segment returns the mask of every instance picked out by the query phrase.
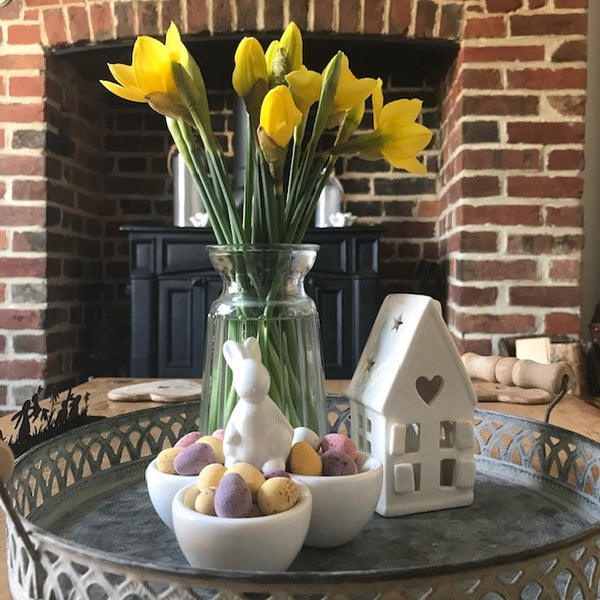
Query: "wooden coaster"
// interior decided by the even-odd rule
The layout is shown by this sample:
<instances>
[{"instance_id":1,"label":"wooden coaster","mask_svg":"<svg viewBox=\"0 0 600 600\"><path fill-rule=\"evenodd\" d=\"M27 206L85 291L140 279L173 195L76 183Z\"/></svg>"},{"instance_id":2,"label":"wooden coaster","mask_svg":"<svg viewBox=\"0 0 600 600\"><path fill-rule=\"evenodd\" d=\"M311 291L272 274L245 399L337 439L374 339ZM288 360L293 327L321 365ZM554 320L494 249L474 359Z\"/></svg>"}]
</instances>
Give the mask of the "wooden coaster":
<instances>
[{"instance_id":1,"label":"wooden coaster","mask_svg":"<svg viewBox=\"0 0 600 600\"><path fill-rule=\"evenodd\" d=\"M553 397L549 392L541 389L532 388L526 389L514 386L509 386L504 384L485 381L472 381L473 387L479 402L490 401L532 405L550 403Z\"/></svg>"},{"instance_id":2,"label":"wooden coaster","mask_svg":"<svg viewBox=\"0 0 600 600\"><path fill-rule=\"evenodd\" d=\"M136 384L120 387L109 391L108 396L110 400L122 402L127 401L146 401L169 402L178 402L190 400L199 399L201 395L202 385L191 380L179 379L165 379L155 381Z\"/></svg>"}]
</instances>

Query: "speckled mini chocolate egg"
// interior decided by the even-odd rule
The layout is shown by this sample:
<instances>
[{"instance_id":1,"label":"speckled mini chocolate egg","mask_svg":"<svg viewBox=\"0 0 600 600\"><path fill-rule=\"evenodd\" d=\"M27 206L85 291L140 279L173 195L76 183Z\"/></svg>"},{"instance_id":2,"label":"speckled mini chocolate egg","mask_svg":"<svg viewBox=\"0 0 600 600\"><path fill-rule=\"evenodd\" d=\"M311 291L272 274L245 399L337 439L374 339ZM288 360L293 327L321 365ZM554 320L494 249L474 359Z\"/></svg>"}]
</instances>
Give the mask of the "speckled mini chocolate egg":
<instances>
[{"instance_id":1,"label":"speckled mini chocolate egg","mask_svg":"<svg viewBox=\"0 0 600 600\"><path fill-rule=\"evenodd\" d=\"M257 505L264 515L269 515L279 513L286 511L293 507L297 502L299 495L299 491L295 482L291 479L283 477L275 477L265 481L258 491Z\"/></svg>"},{"instance_id":2,"label":"speckled mini chocolate egg","mask_svg":"<svg viewBox=\"0 0 600 600\"><path fill-rule=\"evenodd\" d=\"M198 489L202 491L204 488L217 487L226 471L225 466L219 463L213 463L207 465L203 468L198 476L197 485Z\"/></svg>"},{"instance_id":3,"label":"speckled mini chocolate egg","mask_svg":"<svg viewBox=\"0 0 600 600\"><path fill-rule=\"evenodd\" d=\"M322 464L321 459L317 452L307 442L301 441L294 444L291 448L288 458L288 471L294 474L303 475L319 476L322 472Z\"/></svg>"},{"instance_id":4,"label":"speckled mini chocolate egg","mask_svg":"<svg viewBox=\"0 0 600 600\"><path fill-rule=\"evenodd\" d=\"M328 450L322 454L321 458L323 466L323 476L339 476L352 475L357 473L357 468L355 462L345 453L339 450Z\"/></svg>"},{"instance_id":5,"label":"speckled mini chocolate egg","mask_svg":"<svg viewBox=\"0 0 600 600\"><path fill-rule=\"evenodd\" d=\"M173 447L162 450L157 456L156 461L156 466L159 471L163 473L172 474L177 474L174 465L174 460L183 449L184 448L180 448Z\"/></svg>"},{"instance_id":6,"label":"speckled mini chocolate egg","mask_svg":"<svg viewBox=\"0 0 600 600\"><path fill-rule=\"evenodd\" d=\"M243 462L240 462L233 465L227 469L226 473L237 473L242 476L244 480L249 487L252 494L253 501L256 501L258 490L264 482L265 478L261 471L252 464Z\"/></svg>"},{"instance_id":7,"label":"speckled mini chocolate egg","mask_svg":"<svg viewBox=\"0 0 600 600\"><path fill-rule=\"evenodd\" d=\"M292 445L300 441L306 442L316 451L318 451L320 447L320 439L317 433L310 429L306 427L301 426L294 428L293 434Z\"/></svg>"},{"instance_id":8,"label":"speckled mini chocolate egg","mask_svg":"<svg viewBox=\"0 0 600 600\"><path fill-rule=\"evenodd\" d=\"M216 458L215 462L219 463L224 464L223 441L220 439L213 436L204 436L195 443L205 443L211 446L215 453Z\"/></svg>"},{"instance_id":9,"label":"speckled mini chocolate egg","mask_svg":"<svg viewBox=\"0 0 600 600\"><path fill-rule=\"evenodd\" d=\"M213 437L215 437L223 441L225 430L221 428L216 430L210 435Z\"/></svg>"},{"instance_id":10,"label":"speckled mini chocolate egg","mask_svg":"<svg viewBox=\"0 0 600 600\"><path fill-rule=\"evenodd\" d=\"M180 438L178 440L174 445L174 447L179 447L184 448L189 446L193 444L205 435L199 431L193 431L186 434Z\"/></svg>"},{"instance_id":11,"label":"speckled mini chocolate egg","mask_svg":"<svg viewBox=\"0 0 600 600\"><path fill-rule=\"evenodd\" d=\"M180 475L186 475L190 476L199 474L205 466L215 462L215 453L213 449L210 445L203 443L196 443L182 449L174 459L174 468L176 473Z\"/></svg>"},{"instance_id":12,"label":"speckled mini chocolate egg","mask_svg":"<svg viewBox=\"0 0 600 600\"><path fill-rule=\"evenodd\" d=\"M251 508L250 512L247 516L248 518L259 517L265 516L264 515L260 509L257 504L253 504Z\"/></svg>"},{"instance_id":13,"label":"speckled mini chocolate egg","mask_svg":"<svg viewBox=\"0 0 600 600\"><path fill-rule=\"evenodd\" d=\"M195 500L194 507L195 511L199 513L207 515L216 516L214 505L214 498L216 490L216 487L209 487L200 491Z\"/></svg>"},{"instance_id":14,"label":"speckled mini chocolate egg","mask_svg":"<svg viewBox=\"0 0 600 600\"><path fill-rule=\"evenodd\" d=\"M290 474L288 472L281 469L274 469L264 473L265 480L268 479L275 477L283 477L290 478Z\"/></svg>"},{"instance_id":15,"label":"speckled mini chocolate egg","mask_svg":"<svg viewBox=\"0 0 600 600\"><path fill-rule=\"evenodd\" d=\"M241 518L245 517L250 513L252 505L252 495L249 487L244 480L242 476L237 473L226 473L221 480L215 491L214 500L214 506L216 515L220 517L233 518Z\"/></svg>"},{"instance_id":16,"label":"speckled mini chocolate egg","mask_svg":"<svg viewBox=\"0 0 600 600\"><path fill-rule=\"evenodd\" d=\"M330 450L338 450L345 453L353 460L355 460L357 456L357 447L354 441L350 438L344 435L336 433L332 433L325 435L321 441L321 451L324 453Z\"/></svg>"}]
</instances>

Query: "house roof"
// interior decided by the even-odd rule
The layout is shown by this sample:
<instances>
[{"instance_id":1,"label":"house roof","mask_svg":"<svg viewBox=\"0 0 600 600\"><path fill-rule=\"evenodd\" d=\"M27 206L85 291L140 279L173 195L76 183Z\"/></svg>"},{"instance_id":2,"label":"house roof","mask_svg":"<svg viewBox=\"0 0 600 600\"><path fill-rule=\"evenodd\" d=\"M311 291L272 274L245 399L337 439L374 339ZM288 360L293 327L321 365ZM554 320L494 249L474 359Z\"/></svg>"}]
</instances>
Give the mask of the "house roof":
<instances>
[{"instance_id":1,"label":"house roof","mask_svg":"<svg viewBox=\"0 0 600 600\"><path fill-rule=\"evenodd\" d=\"M379 412L383 412L383 408L389 400L394 400L396 404L406 398L418 397L422 392L417 389L416 380L423 378L425 385L441 375L446 393L450 392L472 408L478 401L467 373L442 316L440 304L428 296L412 294L391 294L386 297L380 309L348 389L348 396ZM402 398L391 398L393 390L402 389Z\"/></svg>"}]
</instances>

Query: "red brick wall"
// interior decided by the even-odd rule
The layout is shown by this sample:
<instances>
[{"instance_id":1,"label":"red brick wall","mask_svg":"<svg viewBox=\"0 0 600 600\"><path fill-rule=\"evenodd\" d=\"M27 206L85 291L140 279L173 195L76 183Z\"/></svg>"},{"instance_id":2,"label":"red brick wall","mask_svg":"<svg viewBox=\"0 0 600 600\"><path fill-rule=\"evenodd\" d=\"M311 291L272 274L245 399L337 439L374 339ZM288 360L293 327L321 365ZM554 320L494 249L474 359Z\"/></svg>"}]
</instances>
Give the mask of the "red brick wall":
<instances>
[{"instance_id":1,"label":"red brick wall","mask_svg":"<svg viewBox=\"0 0 600 600\"><path fill-rule=\"evenodd\" d=\"M449 261L449 288L448 321L460 348L489 353L498 337L534 333L578 335L580 330L582 222L581 208L586 67L586 2L532 0L488 0L467 13L460 53L447 85L442 118L442 160L440 184L440 251Z\"/></svg>"},{"instance_id":2,"label":"red brick wall","mask_svg":"<svg viewBox=\"0 0 600 600\"><path fill-rule=\"evenodd\" d=\"M413 94L425 98L424 122L436 130L435 142L425 153L429 174L421 178L390 170L384 163L342 159L338 171L346 192L346 208L359 215L362 221L383 224L381 263L385 292L415 287L414 278L424 263L448 268L448 323L460 347L489 352L501 336L519 333L577 333L579 329L582 222L581 204L586 58L586 3L579 0L231 0L13 0L0 11L0 404L16 405L39 383L64 385L126 365L128 301L124 293L127 276L127 243L118 229L123 222L171 221L171 193L164 159L170 142L162 120L147 108L116 100L94 83L81 81L69 64L43 52L48 48L134 38L138 34L161 35L173 19L184 33L217 34L255 30L280 31L291 18L306 31L377 34L425 40L439 38L460 42L459 56L443 87L414 87L402 80L403 64L399 60L398 75L387 81L387 99ZM210 98L216 125L229 146L231 110L223 93Z\"/></svg>"}]
</instances>

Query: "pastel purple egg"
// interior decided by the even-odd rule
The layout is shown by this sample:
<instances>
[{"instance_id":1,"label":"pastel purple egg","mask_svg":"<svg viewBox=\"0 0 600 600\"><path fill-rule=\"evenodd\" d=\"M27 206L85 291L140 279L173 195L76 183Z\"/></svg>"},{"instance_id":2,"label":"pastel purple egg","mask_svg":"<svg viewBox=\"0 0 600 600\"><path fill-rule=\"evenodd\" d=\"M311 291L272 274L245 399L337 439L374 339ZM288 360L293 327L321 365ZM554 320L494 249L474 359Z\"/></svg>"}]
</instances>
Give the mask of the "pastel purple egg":
<instances>
[{"instance_id":1,"label":"pastel purple egg","mask_svg":"<svg viewBox=\"0 0 600 600\"><path fill-rule=\"evenodd\" d=\"M274 469L264 473L265 480L275 477L282 477L291 478L289 474L289 473L284 470L280 469Z\"/></svg>"},{"instance_id":2,"label":"pastel purple egg","mask_svg":"<svg viewBox=\"0 0 600 600\"><path fill-rule=\"evenodd\" d=\"M322 452L326 452L329 450L338 450L348 455L353 460L355 460L357 456L357 448L355 442L350 438L344 435L336 433L331 433L324 436L321 441L321 448Z\"/></svg>"},{"instance_id":3,"label":"pastel purple egg","mask_svg":"<svg viewBox=\"0 0 600 600\"><path fill-rule=\"evenodd\" d=\"M216 429L211 435L214 437L219 439L223 441L224 437L224 434L225 430L223 429Z\"/></svg>"},{"instance_id":4,"label":"pastel purple egg","mask_svg":"<svg viewBox=\"0 0 600 600\"><path fill-rule=\"evenodd\" d=\"M323 476L342 476L357 474L357 468L354 460L342 451L333 449L332 450L325 451L321 457L323 466Z\"/></svg>"},{"instance_id":5,"label":"pastel purple egg","mask_svg":"<svg viewBox=\"0 0 600 600\"><path fill-rule=\"evenodd\" d=\"M264 516L257 504L252 504L250 511L248 515L246 515L248 518Z\"/></svg>"},{"instance_id":6,"label":"pastel purple egg","mask_svg":"<svg viewBox=\"0 0 600 600\"><path fill-rule=\"evenodd\" d=\"M251 513L252 507L252 495L249 487L239 473L231 472L224 475L216 489L214 499L214 504L215 512L218 517L235 518L242 518L247 516Z\"/></svg>"},{"instance_id":7,"label":"pastel purple egg","mask_svg":"<svg viewBox=\"0 0 600 600\"><path fill-rule=\"evenodd\" d=\"M190 446L183 448L177 455L174 460L174 469L177 474L182 475L198 475L204 467L216 461L216 456L214 450L210 445L203 443L195 443Z\"/></svg>"},{"instance_id":8,"label":"pastel purple egg","mask_svg":"<svg viewBox=\"0 0 600 600\"><path fill-rule=\"evenodd\" d=\"M188 433L183 436L175 443L174 447L180 447L185 448L192 445L199 439L203 437L203 433L199 431L193 431Z\"/></svg>"}]
</instances>

